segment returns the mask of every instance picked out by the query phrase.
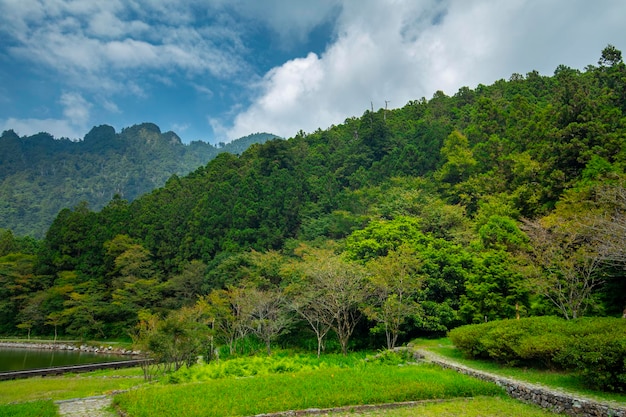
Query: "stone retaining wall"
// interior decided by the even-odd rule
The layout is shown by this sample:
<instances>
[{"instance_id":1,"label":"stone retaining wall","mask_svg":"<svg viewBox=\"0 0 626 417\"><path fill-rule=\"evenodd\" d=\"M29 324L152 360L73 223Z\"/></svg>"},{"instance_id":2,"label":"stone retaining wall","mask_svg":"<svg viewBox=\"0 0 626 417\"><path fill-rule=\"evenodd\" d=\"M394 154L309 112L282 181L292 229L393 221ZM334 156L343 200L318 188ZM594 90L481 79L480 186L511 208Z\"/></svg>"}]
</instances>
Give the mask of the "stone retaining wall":
<instances>
[{"instance_id":1,"label":"stone retaining wall","mask_svg":"<svg viewBox=\"0 0 626 417\"><path fill-rule=\"evenodd\" d=\"M538 385L520 382L489 373L471 369L461 365L453 363L425 354L429 361L440 366L451 369L464 374L494 383L505 388L509 396L522 401L538 405L546 409L576 417L626 417L626 405L606 403L580 397L546 388Z\"/></svg>"},{"instance_id":2,"label":"stone retaining wall","mask_svg":"<svg viewBox=\"0 0 626 417\"><path fill-rule=\"evenodd\" d=\"M77 351L93 353L124 355L140 355L142 352L107 346L90 346L82 344L80 345L75 345L67 343L38 343L16 342L0 342L0 347L24 349L33 349L56 350Z\"/></svg>"}]
</instances>

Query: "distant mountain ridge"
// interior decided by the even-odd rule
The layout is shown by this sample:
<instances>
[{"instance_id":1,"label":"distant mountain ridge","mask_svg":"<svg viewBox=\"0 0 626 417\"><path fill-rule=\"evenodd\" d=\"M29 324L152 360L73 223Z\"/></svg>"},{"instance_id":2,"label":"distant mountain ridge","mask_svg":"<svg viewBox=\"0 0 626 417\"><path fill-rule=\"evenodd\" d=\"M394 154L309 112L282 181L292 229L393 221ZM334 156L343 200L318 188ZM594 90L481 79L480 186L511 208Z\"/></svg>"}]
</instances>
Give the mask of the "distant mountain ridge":
<instances>
[{"instance_id":1,"label":"distant mountain ridge","mask_svg":"<svg viewBox=\"0 0 626 417\"><path fill-rule=\"evenodd\" d=\"M111 125L94 126L82 141L73 141L65 138L57 139L47 133L20 137L12 130L5 131L0 138L0 229L12 230L16 235L41 238L61 209L74 206L86 201L91 209L100 209L116 195L131 201L141 195L164 185L172 175L183 176L205 164L223 152L239 154L255 143L263 143L278 136L266 133L257 133L217 146L200 141L183 144L179 136L172 131L162 132L155 123L144 123L125 128L118 133Z\"/></svg>"}]
</instances>

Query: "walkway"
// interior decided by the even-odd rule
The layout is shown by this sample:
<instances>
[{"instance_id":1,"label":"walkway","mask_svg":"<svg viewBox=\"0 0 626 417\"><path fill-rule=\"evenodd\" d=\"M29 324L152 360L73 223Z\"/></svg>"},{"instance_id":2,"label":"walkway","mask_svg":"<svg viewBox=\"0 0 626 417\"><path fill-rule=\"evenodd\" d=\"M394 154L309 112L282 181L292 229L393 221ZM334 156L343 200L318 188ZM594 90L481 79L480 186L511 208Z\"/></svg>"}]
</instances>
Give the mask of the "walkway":
<instances>
[{"instance_id":1,"label":"walkway","mask_svg":"<svg viewBox=\"0 0 626 417\"><path fill-rule=\"evenodd\" d=\"M112 402L112 397L105 395L99 396L60 401L55 402L59 405L59 415L62 417L117 417L116 413L109 410Z\"/></svg>"}]
</instances>

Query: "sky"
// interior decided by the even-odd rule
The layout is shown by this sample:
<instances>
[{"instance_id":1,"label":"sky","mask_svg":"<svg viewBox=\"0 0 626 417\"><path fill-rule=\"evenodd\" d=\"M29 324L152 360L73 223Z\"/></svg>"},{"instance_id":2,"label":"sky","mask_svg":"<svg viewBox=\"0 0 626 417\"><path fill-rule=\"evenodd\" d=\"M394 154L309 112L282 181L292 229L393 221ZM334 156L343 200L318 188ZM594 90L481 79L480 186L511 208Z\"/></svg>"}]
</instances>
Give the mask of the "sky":
<instances>
[{"instance_id":1,"label":"sky","mask_svg":"<svg viewBox=\"0 0 626 417\"><path fill-rule=\"evenodd\" d=\"M217 144L258 132L272 133L286 138L339 124L370 109L403 107L409 100L430 99L437 90L453 96L463 85L471 88L535 70L550 76L559 64L582 70L589 65L596 65L603 48L610 44L625 52L626 44L626 0L163 0L0 0L0 131L13 129L20 137L45 131L58 138L82 139L93 126L108 124L117 129L152 121L164 131L175 131L185 143L196 140Z\"/></svg>"}]
</instances>

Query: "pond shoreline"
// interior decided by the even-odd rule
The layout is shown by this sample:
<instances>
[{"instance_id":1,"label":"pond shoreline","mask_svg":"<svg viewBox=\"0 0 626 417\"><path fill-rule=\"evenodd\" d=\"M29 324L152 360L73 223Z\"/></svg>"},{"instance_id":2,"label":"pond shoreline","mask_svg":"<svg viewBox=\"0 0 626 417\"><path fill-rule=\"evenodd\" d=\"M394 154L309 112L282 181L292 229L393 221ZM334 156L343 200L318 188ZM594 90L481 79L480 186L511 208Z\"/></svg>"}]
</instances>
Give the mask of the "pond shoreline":
<instances>
[{"instance_id":1,"label":"pond shoreline","mask_svg":"<svg viewBox=\"0 0 626 417\"><path fill-rule=\"evenodd\" d=\"M25 349L50 350L70 351L79 352L83 352L99 354L107 354L131 356L141 356L143 352L116 347L110 345L90 346L83 343L72 344L65 342L43 342L39 343L31 342L14 342L0 341L0 348Z\"/></svg>"}]
</instances>

